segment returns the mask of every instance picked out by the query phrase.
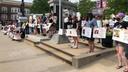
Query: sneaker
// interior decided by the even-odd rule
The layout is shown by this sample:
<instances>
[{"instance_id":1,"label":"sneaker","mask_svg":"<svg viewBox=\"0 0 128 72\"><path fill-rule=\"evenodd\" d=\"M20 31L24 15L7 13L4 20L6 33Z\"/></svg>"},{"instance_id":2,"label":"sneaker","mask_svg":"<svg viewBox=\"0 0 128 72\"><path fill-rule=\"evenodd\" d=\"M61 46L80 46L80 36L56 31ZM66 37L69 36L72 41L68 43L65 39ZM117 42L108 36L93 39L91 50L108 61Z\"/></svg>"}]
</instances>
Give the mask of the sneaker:
<instances>
[{"instance_id":1,"label":"sneaker","mask_svg":"<svg viewBox=\"0 0 128 72\"><path fill-rule=\"evenodd\" d=\"M75 46L72 48L76 49L79 47Z\"/></svg>"}]
</instances>

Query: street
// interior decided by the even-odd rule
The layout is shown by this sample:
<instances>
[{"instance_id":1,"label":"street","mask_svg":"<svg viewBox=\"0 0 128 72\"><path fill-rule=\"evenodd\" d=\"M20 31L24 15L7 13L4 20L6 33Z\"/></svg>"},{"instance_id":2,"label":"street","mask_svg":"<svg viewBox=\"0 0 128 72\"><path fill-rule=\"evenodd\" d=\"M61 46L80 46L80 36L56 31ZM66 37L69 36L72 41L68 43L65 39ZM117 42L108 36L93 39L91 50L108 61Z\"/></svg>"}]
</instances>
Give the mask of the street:
<instances>
[{"instance_id":1,"label":"street","mask_svg":"<svg viewBox=\"0 0 128 72\"><path fill-rule=\"evenodd\" d=\"M19 42L13 41L12 40L7 37L9 36L2 35L4 34L0 32L0 72L120 72L122 71L118 71L115 69L117 61L116 60L115 55L111 55L108 57L103 58L105 59L101 59L97 61L91 63L84 67L80 69L76 69L64 62L58 59L53 56L52 56L37 48L23 42Z\"/></svg>"}]
</instances>

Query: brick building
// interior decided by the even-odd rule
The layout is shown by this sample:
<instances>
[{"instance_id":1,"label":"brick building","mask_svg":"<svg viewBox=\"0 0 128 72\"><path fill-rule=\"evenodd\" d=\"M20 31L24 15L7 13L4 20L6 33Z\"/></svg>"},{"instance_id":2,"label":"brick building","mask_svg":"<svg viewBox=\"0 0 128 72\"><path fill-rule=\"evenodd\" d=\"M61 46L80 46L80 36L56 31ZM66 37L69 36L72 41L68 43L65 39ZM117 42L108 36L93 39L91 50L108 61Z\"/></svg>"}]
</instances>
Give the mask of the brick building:
<instances>
[{"instance_id":1,"label":"brick building","mask_svg":"<svg viewBox=\"0 0 128 72\"><path fill-rule=\"evenodd\" d=\"M18 19L17 18L20 12L21 2L20 1L6 0L0 0L0 21L4 22L7 21L5 22L9 21L13 21ZM25 14L29 14L30 12L30 8L32 4L32 3L25 2Z\"/></svg>"}]
</instances>

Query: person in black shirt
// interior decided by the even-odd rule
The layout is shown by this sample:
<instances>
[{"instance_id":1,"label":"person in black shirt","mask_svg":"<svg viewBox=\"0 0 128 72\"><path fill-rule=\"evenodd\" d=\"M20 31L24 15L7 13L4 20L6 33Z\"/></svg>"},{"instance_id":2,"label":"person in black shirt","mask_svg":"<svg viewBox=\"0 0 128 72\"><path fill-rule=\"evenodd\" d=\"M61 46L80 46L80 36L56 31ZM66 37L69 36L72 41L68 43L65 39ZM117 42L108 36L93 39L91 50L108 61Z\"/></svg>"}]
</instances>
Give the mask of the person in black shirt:
<instances>
[{"instance_id":1,"label":"person in black shirt","mask_svg":"<svg viewBox=\"0 0 128 72\"><path fill-rule=\"evenodd\" d=\"M125 65L125 69L124 72L128 72L128 65L127 60L124 54L125 53L124 50L125 44L121 42L115 41L116 45L116 48L118 60L118 64L117 69L119 69L123 67L122 63L123 65L123 61ZM115 23L114 28L127 29L128 25L128 23L124 21L123 20L124 16L125 18L125 14L123 13L118 13L116 17L117 22Z\"/></svg>"},{"instance_id":2,"label":"person in black shirt","mask_svg":"<svg viewBox=\"0 0 128 72\"><path fill-rule=\"evenodd\" d=\"M72 19L72 29L75 29L76 33L78 30L78 20L76 16L75 15ZM76 36L72 36L74 41L74 43L73 46L74 44L73 48L78 48L78 35Z\"/></svg>"}]
</instances>

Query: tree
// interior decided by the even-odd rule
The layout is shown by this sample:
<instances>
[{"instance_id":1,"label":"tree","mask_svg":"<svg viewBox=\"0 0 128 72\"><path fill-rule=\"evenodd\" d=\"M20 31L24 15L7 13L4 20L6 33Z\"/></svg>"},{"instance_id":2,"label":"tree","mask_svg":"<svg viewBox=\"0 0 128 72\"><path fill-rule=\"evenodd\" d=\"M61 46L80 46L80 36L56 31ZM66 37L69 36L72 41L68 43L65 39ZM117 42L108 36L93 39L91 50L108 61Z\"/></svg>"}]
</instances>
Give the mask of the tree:
<instances>
[{"instance_id":1,"label":"tree","mask_svg":"<svg viewBox=\"0 0 128 72\"><path fill-rule=\"evenodd\" d=\"M95 2L93 2L90 0L81 0L79 6L78 6L80 13L81 11L82 16L86 15L87 13L92 11L92 10L95 6Z\"/></svg>"},{"instance_id":2,"label":"tree","mask_svg":"<svg viewBox=\"0 0 128 72\"><path fill-rule=\"evenodd\" d=\"M128 0L118 0L120 1L114 0L107 0L108 2L108 9L106 9L104 13L105 13L105 15L109 16L107 15L111 16L109 15L114 13L115 14L119 12L126 12L127 14L128 10L128 7L127 9L128 5Z\"/></svg>"},{"instance_id":3,"label":"tree","mask_svg":"<svg viewBox=\"0 0 128 72\"><path fill-rule=\"evenodd\" d=\"M48 0L33 0L33 4L31 8L31 12L34 13L38 13L38 14L42 13L43 14L49 12L50 8L48 2Z\"/></svg>"}]
</instances>

